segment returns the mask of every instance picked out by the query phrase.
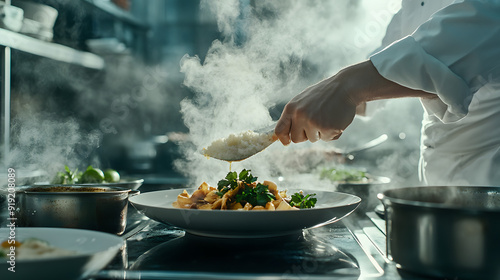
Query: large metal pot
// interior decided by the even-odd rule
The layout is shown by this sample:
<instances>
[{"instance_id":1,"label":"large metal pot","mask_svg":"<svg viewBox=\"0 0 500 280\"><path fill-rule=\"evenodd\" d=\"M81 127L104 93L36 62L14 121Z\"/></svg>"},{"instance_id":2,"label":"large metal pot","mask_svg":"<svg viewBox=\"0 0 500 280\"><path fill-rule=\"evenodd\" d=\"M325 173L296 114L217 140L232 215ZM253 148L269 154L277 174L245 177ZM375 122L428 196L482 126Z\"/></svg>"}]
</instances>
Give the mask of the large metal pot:
<instances>
[{"instance_id":1,"label":"large metal pot","mask_svg":"<svg viewBox=\"0 0 500 280\"><path fill-rule=\"evenodd\" d=\"M388 190L378 195L385 207L387 247L387 254L402 270L429 276L453 279L500 279L500 187L479 187L437 186L435 187L413 187Z\"/></svg>"},{"instance_id":2,"label":"large metal pot","mask_svg":"<svg viewBox=\"0 0 500 280\"><path fill-rule=\"evenodd\" d=\"M119 234L123 233L125 229L128 205L128 198L131 193L137 193L139 192L117 187L95 186L97 187L85 186L51 185L42 186L33 186L23 187L16 192L17 211L16 215L17 221L20 226L34 227L53 227L76 228L96 230L110 233Z\"/></svg>"}]
</instances>

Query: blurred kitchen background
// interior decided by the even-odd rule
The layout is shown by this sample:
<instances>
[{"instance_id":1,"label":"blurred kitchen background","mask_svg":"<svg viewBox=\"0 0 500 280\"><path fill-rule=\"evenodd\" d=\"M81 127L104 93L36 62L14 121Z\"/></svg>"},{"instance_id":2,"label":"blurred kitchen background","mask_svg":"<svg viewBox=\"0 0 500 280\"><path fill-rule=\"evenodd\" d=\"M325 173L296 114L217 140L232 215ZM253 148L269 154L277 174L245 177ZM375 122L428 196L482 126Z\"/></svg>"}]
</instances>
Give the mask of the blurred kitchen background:
<instances>
[{"instance_id":1,"label":"blurred kitchen background","mask_svg":"<svg viewBox=\"0 0 500 280\"><path fill-rule=\"evenodd\" d=\"M219 35L214 18L200 11L200 2L196 0L110 1L89 0L85 1L45 0L29 2L47 5L56 9L58 14L50 36L34 35L37 39L67 46L77 51L94 53L104 60L105 66L101 69L91 69L76 63L67 63L13 49L12 54L11 147L10 164L30 170L48 168L47 172L52 173L67 164L71 168L83 168L89 164L117 169L122 173L154 178L177 178L183 176L172 168L172 162L178 155L177 146L179 141L186 141L187 128L183 124L179 104L182 99L191 96L190 91L181 85L183 78L179 70L179 61L185 53L202 55ZM25 2L13 0L11 5L24 7Z\"/></svg>"},{"instance_id":2,"label":"blurred kitchen background","mask_svg":"<svg viewBox=\"0 0 500 280\"><path fill-rule=\"evenodd\" d=\"M124 175L145 178L145 185L184 184L191 178L189 167L200 168L189 154L201 148L191 138L196 131L190 130L191 117L181 112L181 101L195 99L198 93L185 83L185 73L180 71L181 61L186 54L190 58L197 57L203 62L214 41L227 42L228 37L220 20L223 15L216 2L224 6L224 1L178 0L79 0L34 0L29 2L47 5L56 9L58 13L52 30L16 31L41 41L68 47L77 52L94 54L104 63L103 67L87 67L79 62L69 63L60 61L44 54L44 44L35 47L41 54L12 49L11 70L11 99L10 150L8 155L2 154L4 164L27 170L41 170L50 175L67 165L71 168L84 168L90 164L103 168L114 168ZM360 166L375 174L390 177L395 183L418 184L416 169L418 160L419 128L422 113L417 100L406 101L402 100L389 103L382 109L388 114L378 113L374 121L356 120L350 130L338 142L322 144L348 149L361 145L382 134L388 134L388 140L376 147L350 156L348 160L342 159L340 164ZM323 3L337 3L338 9L331 12L331 17L337 17L336 33L346 37L337 39L338 44L324 49L335 49L334 63L327 62L327 70L318 63L332 58L306 58L300 61L302 71L290 91L289 99L308 84L366 56L378 46L390 17L397 9L399 1L352 0L348 1L312 1L311 5L319 6ZM240 12L235 21L230 22L232 44L237 47L245 44L247 30L252 23L244 16L250 13L260 14L261 18L273 17L274 9L292 9L288 7L305 1L274 1L240 0L226 3L237 3ZM284 105L283 100L273 99L267 101L270 119L277 120ZM319 34L332 31L316 29ZM296 145L307 150L313 146ZM187 163L175 163L188 157ZM22 1L12 0L14 6ZM281 147L274 147L274 153ZM308 161L307 155L301 158ZM317 157L315 153L308 154Z\"/></svg>"}]
</instances>

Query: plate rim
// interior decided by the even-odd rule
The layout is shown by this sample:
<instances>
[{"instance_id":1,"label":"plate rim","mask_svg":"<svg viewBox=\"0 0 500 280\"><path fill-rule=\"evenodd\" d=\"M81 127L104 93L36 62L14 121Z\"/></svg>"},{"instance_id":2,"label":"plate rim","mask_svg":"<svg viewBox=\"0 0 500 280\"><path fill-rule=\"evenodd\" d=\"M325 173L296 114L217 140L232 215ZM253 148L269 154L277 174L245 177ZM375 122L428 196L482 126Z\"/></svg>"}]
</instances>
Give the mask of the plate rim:
<instances>
[{"instance_id":1,"label":"plate rim","mask_svg":"<svg viewBox=\"0 0 500 280\"><path fill-rule=\"evenodd\" d=\"M326 190L322 191L318 190L307 190L305 191L334 194L341 194L344 199L348 199L348 203L331 206L327 205L321 207L309 209L274 211L209 210L176 208L172 206L168 205L168 201L160 205L154 206L137 202L138 199L143 198L148 195L154 197L161 193L172 195L171 200L173 202L177 195L185 189L189 191L198 189L196 188L180 188L176 189L164 190L143 193L141 197L137 196L132 198L131 205L144 215L153 220L176 227L188 233L201 236L219 238L259 238L283 236L299 232L305 229L314 228L337 222L342 219L351 214L358 208L362 200L360 197L352 194L335 191ZM284 221L291 221L299 219L299 223L290 223L297 226L274 227ZM267 225L271 225L270 227L256 226L258 219L265 219ZM206 225L209 220L215 221L212 228ZM190 217L195 217L196 222L193 224ZM246 224L239 224L239 221L246 221ZM311 215L316 217L308 219ZM235 225L230 228L227 225Z\"/></svg>"},{"instance_id":2,"label":"plate rim","mask_svg":"<svg viewBox=\"0 0 500 280\"><path fill-rule=\"evenodd\" d=\"M173 192L174 190L181 191L185 190L189 191L199 189L196 187L192 188L184 188L165 190L161 190L149 192L144 192L135 196L129 197L129 202L133 205L138 204L136 205L146 206L150 208L155 208L159 209L172 210L200 212L207 212L214 213L212 212L229 213L256 213L251 215L262 215L259 213L281 213L294 212L299 210L291 210L267 211L248 211L225 209L227 210L204 210L198 209L180 208L176 208L172 206L167 207L161 206L148 206L134 201L149 194L155 193L157 194L167 192ZM312 190L306 189L307 191L312 193L316 192L333 193L341 194L347 197L351 197L357 200L357 201L347 204L341 206L345 206L358 205L363 201L359 196L352 194L343 192L326 190ZM339 207L339 206L333 206L331 207L324 207L301 209L298 211L316 211L324 209L329 209ZM299 190L297 189L286 189L289 190Z\"/></svg>"},{"instance_id":3,"label":"plate rim","mask_svg":"<svg viewBox=\"0 0 500 280\"><path fill-rule=\"evenodd\" d=\"M98 251L92 252L80 252L76 251L76 254L72 255L64 256L56 256L33 259L16 259L16 263L31 263L50 262L59 260L64 259L71 259L88 258L100 253L106 252L112 250L118 250L124 245L124 241L121 237L108 233L92 230L72 228L46 227L16 227L16 237L19 233L19 230L24 231L34 231L33 236L38 231L57 231L53 234L59 234L63 231L67 232L72 230L71 236L76 233L81 232L85 232L92 235L93 238L99 238L95 235L105 236L117 242L104 248L101 246ZM6 231L6 233L10 232L10 228L6 227L4 228L0 228L0 232ZM0 262L0 267L2 267L2 264L9 264L6 262ZM2 234L0 239L4 240ZM35 235L33 238L37 238Z\"/></svg>"}]
</instances>

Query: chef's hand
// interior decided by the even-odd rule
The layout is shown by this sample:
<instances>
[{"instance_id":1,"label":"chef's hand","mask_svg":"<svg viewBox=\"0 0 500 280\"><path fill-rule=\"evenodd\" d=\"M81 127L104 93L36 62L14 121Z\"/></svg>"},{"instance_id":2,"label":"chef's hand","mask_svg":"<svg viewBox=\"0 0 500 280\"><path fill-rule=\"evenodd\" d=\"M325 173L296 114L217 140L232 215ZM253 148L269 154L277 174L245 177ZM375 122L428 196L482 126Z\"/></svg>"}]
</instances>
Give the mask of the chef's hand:
<instances>
[{"instance_id":1,"label":"chef's hand","mask_svg":"<svg viewBox=\"0 0 500 280\"><path fill-rule=\"evenodd\" d=\"M409 89L386 79L378 73L372 63L368 60L341 70L335 75L307 88L291 100L285 107L276 127L275 132L280 141L286 146L291 142L297 143L306 141L315 142L319 140L329 141L337 139L341 136L343 131L352 123L357 111L368 101L379 99L385 99L401 97L412 97L433 98L437 95L421 91Z\"/></svg>"}]
</instances>

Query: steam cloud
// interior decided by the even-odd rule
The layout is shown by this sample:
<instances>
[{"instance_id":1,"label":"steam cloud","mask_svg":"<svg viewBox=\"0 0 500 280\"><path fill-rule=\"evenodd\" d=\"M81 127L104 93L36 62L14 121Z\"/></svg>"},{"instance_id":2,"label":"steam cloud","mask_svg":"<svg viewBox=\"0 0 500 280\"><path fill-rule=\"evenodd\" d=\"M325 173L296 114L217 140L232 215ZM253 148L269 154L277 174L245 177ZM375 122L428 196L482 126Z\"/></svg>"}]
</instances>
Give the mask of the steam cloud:
<instances>
[{"instance_id":1,"label":"steam cloud","mask_svg":"<svg viewBox=\"0 0 500 280\"><path fill-rule=\"evenodd\" d=\"M99 163L94 151L99 146L101 138L100 134L96 132L83 133L79 123L74 119L61 120L49 114L33 113L35 114L24 114L18 117L13 123L12 130L16 132L14 139L15 147L9 155L10 159L10 166L22 168L18 172L20 175L28 175L30 171L40 171L42 167L44 172L53 176L56 172L64 169L64 164L71 164L80 161L84 161L93 164Z\"/></svg>"},{"instance_id":2,"label":"steam cloud","mask_svg":"<svg viewBox=\"0 0 500 280\"><path fill-rule=\"evenodd\" d=\"M224 39L214 41L203 61L196 56L186 55L181 61L181 70L185 75L184 85L191 89L195 94L194 98L182 100L181 107L185 123L195 147L185 147L185 158L177 161L175 165L197 184L206 181L213 184L229 171L228 163L212 159L205 159L200 153L201 148L208 146L213 140L238 132L270 125L273 118L270 109L284 104L307 86L335 73L344 66L366 59L367 55L377 47L392 11L388 8L374 15L359 1L344 0L340 1L317 0L313 1L250 1L250 5L244 5L242 0L226 1L202 1L202 8L215 14ZM322 159L314 156L314 151L321 147L332 149L332 143L315 143L312 150L309 143L295 144L284 148L279 142L270 146L267 150L241 162L233 163L232 170L250 169L262 179L291 174L319 165Z\"/></svg>"},{"instance_id":3,"label":"steam cloud","mask_svg":"<svg viewBox=\"0 0 500 280\"><path fill-rule=\"evenodd\" d=\"M16 66L16 71L21 73L22 78L29 77L29 81L16 84L12 96L12 109L13 113L11 131L12 136L10 152L6 160L7 166L17 168L19 177L34 175L33 171L42 177L28 179L28 183L50 181L57 171L63 171L66 164L72 169L78 168L80 171L90 165L102 168L118 168L103 160L103 155L125 156L119 149L146 139L150 135L162 135L168 128L178 131L180 117L174 106L165 104L176 104L175 99L181 100L180 93L172 88L171 77L162 66L146 66L131 58L126 57L115 60L108 60L108 71L94 71L46 60L32 61L20 60ZM105 144L106 149L98 149Z\"/></svg>"}]
</instances>

